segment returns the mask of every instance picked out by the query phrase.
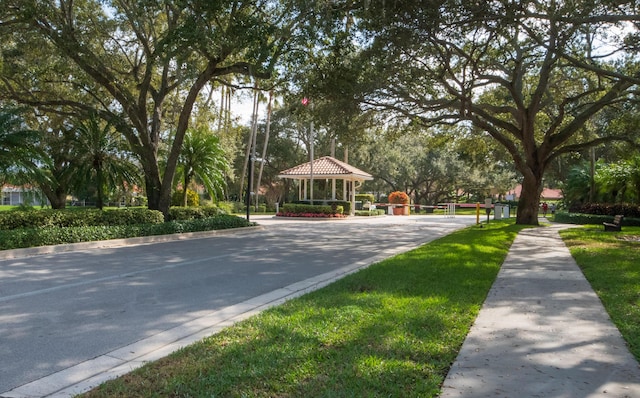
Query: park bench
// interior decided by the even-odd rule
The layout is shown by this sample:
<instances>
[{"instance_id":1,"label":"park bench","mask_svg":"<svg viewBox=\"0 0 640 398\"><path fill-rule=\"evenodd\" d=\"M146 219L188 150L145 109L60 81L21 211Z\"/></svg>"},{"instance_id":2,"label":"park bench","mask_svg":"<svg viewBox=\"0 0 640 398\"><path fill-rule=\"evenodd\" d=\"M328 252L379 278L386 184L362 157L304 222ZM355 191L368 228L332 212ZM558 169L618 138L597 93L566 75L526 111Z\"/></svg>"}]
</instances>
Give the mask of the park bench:
<instances>
[{"instance_id":1,"label":"park bench","mask_svg":"<svg viewBox=\"0 0 640 398\"><path fill-rule=\"evenodd\" d=\"M621 224L624 217L623 215L616 215L612 223L604 222L603 223L605 231L621 231Z\"/></svg>"}]
</instances>

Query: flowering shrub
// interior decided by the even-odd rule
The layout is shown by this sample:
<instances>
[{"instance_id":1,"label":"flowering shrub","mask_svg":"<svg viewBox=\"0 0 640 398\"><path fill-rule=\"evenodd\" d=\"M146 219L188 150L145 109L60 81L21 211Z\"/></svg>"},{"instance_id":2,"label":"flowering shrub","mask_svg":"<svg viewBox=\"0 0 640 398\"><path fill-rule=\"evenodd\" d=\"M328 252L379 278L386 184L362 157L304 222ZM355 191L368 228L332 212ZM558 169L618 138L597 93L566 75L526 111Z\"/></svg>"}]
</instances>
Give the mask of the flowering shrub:
<instances>
[{"instance_id":1,"label":"flowering shrub","mask_svg":"<svg viewBox=\"0 0 640 398\"><path fill-rule=\"evenodd\" d=\"M409 203L409 199L408 195L404 192L400 191L396 191L389 194L388 199L389 203L394 204L407 204Z\"/></svg>"}]
</instances>

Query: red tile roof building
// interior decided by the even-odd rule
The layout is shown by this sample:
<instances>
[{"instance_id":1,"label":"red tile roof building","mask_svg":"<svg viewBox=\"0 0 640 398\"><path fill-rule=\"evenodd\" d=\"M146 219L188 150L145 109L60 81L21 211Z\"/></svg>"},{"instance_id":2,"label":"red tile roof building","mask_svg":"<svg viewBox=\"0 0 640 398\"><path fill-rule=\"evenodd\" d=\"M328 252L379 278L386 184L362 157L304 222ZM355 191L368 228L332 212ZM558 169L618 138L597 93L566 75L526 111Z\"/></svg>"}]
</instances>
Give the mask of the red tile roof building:
<instances>
[{"instance_id":1,"label":"red tile roof building","mask_svg":"<svg viewBox=\"0 0 640 398\"><path fill-rule=\"evenodd\" d=\"M559 189L544 188L540 196L541 199L546 200L559 200L563 199L563 195L561 190ZM513 200L517 200L520 197L522 189L522 185L517 185L514 189L507 192L507 198L510 195L515 195Z\"/></svg>"}]
</instances>

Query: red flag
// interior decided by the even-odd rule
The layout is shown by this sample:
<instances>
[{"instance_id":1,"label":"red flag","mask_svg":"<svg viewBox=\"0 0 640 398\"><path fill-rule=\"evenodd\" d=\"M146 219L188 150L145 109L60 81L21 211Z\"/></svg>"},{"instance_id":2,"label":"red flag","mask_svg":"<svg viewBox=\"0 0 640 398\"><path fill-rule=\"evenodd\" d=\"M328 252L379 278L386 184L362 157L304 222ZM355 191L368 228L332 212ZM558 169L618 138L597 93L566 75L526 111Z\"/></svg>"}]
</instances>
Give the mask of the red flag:
<instances>
[{"instance_id":1,"label":"red flag","mask_svg":"<svg viewBox=\"0 0 640 398\"><path fill-rule=\"evenodd\" d=\"M306 97L305 96L302 100L302 104L305 106L307 106L309 102L309 99Z\"/></svg>"}]
</instances>

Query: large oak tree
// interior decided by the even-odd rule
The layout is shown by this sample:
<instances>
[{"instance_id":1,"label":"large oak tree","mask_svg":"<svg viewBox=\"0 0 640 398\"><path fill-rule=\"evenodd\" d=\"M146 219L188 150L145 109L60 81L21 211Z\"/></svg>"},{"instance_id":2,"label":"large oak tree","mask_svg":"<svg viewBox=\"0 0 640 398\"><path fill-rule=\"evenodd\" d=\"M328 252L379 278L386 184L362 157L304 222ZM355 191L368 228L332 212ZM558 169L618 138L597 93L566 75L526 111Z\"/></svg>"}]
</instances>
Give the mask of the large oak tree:
<instances>
[{"instance_id":1,"label":"large oak tree","mask_svg":"<svg viewBox=\"0 0 640 398\"><path fill-rule=\"evenodd\" d=\"M507 149L523 179L523 188L518 207L517 223L538 225L537 214L545 170L558 156L612 140L638 140L637 131L623 131L616 134L587 134L584 128L597 113L630 100L636 95L640 78L636 36L640 19L637 1L580 0L570 1L519 1L505 0L481 1L435 0L426 2L371 2L354 13L359 24L359 36L365 49L361 55L369 64L362 78L360 100L371 108L402 115L426 125L441 123L468 125L470 131L489 135Z\"/></svg>"}]
</instances>

